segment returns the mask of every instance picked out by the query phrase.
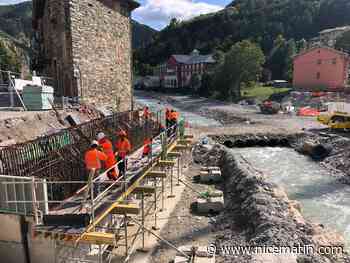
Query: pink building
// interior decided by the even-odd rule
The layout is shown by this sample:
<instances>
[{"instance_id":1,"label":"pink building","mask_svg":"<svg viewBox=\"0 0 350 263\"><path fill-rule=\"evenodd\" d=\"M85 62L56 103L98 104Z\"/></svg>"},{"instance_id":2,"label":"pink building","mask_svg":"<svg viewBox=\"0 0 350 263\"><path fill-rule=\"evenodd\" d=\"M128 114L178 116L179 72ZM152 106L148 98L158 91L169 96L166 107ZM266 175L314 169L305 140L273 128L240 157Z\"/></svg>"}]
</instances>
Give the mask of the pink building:
<instances>
[{"instance_id":1,"label":"pink building","mask_svg":"<svg viewBox=\"0 0 350 263\"><path fill-rule=\"evenodd\" d=\"M326 89L330 91L335 90L342 90L347 86L349 77L349 54L327 47L315 47L299 54L294 57L294 62L293 83L294 87L303 89L322 90Z\"/></svg>"}]
</instances>

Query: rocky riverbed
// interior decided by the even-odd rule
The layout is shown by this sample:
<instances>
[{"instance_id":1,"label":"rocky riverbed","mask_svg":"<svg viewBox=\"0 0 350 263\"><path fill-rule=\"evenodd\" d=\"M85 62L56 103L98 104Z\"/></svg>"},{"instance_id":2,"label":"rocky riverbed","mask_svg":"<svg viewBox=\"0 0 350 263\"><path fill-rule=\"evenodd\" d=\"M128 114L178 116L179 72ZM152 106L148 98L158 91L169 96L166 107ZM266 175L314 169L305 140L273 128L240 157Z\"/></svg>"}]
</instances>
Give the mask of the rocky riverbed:
<instances>
[{"instance_id":1,"label":"rocky riverbed","mask_svg":"<svg viewBox=\"0 0 350 263\"><path fill-rule=\"evenodd\" d=\"M264 174L255 169L248 161L241 157L236 156L224 147L220 145L197 145L194 150L194 160L205 165L218 165L221 167L225 182L224 186L225 200L225 212L220 216L222 221L229 223L231 220L236 223L231 227L235 229L237 224L245 229L246 237L246 244L238 244L241 246L247 245L254 246L285 246L291 247L306 246L311 246L315 248L322 246L334 246L338 247L344 245L344 240L340 235L330 229L326 229L321 225L314 224L305 220L299 211L300 207L297 202L289 200L283 189L272 183L266 181ZM232 255L221 255L221 262L350 262L349 257L345 254L336 254L324 256L317 253L306 255L301 254L296 256L292 254L278 255L264 255L270 258L264 258L263 255L241 255L235 256L233 261ZM227 245L233 245L237 246L236 242L231 243L231 232L227 230L223 236L217 236L217 247L221 247Z\"/></svg>"}]
</instances>

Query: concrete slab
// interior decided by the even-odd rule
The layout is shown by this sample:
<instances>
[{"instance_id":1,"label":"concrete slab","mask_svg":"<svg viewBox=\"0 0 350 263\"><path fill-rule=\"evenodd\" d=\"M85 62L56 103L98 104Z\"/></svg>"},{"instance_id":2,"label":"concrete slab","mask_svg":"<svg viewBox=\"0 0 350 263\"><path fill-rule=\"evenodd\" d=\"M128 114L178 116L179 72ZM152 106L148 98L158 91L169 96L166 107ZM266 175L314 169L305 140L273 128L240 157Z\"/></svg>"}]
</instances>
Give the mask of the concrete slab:
<instances>
[{"instance_id":1,"label":"concrete slab","mask_svg":"<svg viewBox=\"0 0 350 263\"><path fill-rule=\"evenodd\" d=\"M211 197L207 200L205 199L199 198L193 207L195 211L193 212L202 213L200 214L215 213L220 213L224 208L224 199L221 195L220 197Z\"/></svg>"},{"instance_id":2,"label":"concrete slab","mask_svg":"<svg viewBox=\"0 0 350 263\"><path fill-rule=\"evenodd\" d=\"M195 247L196 251L194 261L193 261L192 257L191 259L187 258L183 255L179 253L177 254L175 258L174 263L187 263L191 262L198 263L215 263L215 257L208 255L206 247ZM193 251L193 247L191 246L183 246L178 249L180 250L184 253L190 256L192 255Z\"/></svg>"},{"instance_id":3,"label":"concrete slab","mask_svg":"<svg viewBox=\"0 0 350 263\"><path fill-rule=\"evenodd\" d=\"M277 254L265 253L263 254L256 254L252 256L252 263L293 263L297 263L297 255L295 254Z\"/></svg>"}]
</instances>

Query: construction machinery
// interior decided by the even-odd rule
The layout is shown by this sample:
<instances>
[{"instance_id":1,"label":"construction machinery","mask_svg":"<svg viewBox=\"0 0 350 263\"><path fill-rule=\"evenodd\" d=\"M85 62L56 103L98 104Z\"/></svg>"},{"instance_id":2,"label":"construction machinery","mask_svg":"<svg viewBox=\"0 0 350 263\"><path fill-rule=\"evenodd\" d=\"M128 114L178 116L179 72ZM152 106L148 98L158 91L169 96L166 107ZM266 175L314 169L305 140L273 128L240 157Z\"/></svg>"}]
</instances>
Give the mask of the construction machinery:
<instances>
[{"instance_id":1,"label":"construction machinery","mask_svg":"<svg viewBox=\"0 0 350 263\"><path fill-rule=\"evenodd\" d=\"M332 129L349 129L350 127L350 104L344 103L332 103L328 105L328 109L327 113L322 114L317 117L317 121L327 126Z\"/></svg>"},{"instance_id":2,"label":"construction machinery","mask_svg":"<svg viewBox=\"0 0 350 263\"><path fill-rule=\"evenodd\" d=\"M332 129L349 129L350 127L350 114L345 112L334 112L332 113L322 114L317 117L317 121L327 126Z\"/></svg>"},{"instance_id":3,"label":"construction machinery","mask_svg":"<svg viewBox=\"0 0 350 263\"><path fill-rule=\"evenodd\" d=\"M266 114L276 114L280 111L281 107L282 106L278 103L270 100L266 100L266 101L259 105L261 112L261 113Z\"/></svg>"}]
</instances>

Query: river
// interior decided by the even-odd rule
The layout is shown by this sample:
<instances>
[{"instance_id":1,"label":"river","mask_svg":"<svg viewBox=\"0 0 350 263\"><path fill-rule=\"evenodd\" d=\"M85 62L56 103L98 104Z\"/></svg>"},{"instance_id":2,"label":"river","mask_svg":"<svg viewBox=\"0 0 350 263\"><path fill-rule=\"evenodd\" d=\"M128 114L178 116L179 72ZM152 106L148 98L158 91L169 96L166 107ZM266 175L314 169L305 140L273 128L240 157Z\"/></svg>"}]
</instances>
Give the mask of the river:
<instances>
[{"instance_id":1,"label":"river","mask_svg":"<svg viewBox=\"0 0 350 263\"><path fill-rule=\"evenodd\" d=\"M350 186L341 183L334 177L330 175L328 171L317 163L289 148L278 148L264 147L262 148L236 148L231 150L235 153L243 155L254 167L264 172L268 180L282 186L286 191L290 199L296 200L300 202L302 206L302 213L305 218L311 221L321 223L343 234L346 241L347 248L349 248L350 242Z\"/></svg>"}]
</instances>

